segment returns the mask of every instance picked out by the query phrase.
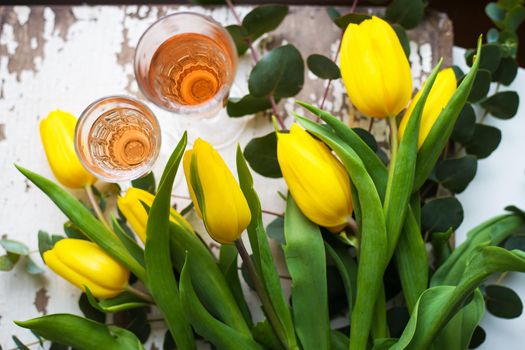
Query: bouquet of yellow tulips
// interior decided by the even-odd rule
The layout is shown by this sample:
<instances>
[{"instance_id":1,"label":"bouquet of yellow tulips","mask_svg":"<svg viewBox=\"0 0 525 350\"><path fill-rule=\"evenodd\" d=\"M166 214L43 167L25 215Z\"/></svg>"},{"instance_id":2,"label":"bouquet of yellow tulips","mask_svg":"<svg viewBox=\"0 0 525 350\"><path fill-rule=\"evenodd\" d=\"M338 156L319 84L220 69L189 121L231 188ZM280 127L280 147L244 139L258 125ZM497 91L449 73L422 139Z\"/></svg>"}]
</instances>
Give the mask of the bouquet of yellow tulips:
<instances>
[{"instance_id":1,"label":"bouquet of yellow tulips","mask_svg":"<svg viewBox=\"0 0 525 350\"><path fill-rule=\"evenodd\" d=\"M193 350L199 337L222 350L277 349L334 350L397 349L466 349L485 308L479 285L494 272L525 271L525 252L497 246L525 224L524 213L510 213L490 220L473 229L465 242L458 247L430 274L427 250L422 233L420 191L446 146L475 81L482 56L480 43L469 72L457 84L455 72L438 64L413 99L410 66L395 31L385 20L373 17L347 27L341 45L341 74L351 102L364 116L389 119L390 131L390 159L387 165L353 129L329 113L302 101L296 102L322 121L318 122L298 114L289 130L277 130L277 161L290 193L285 194L283 253L291 281L290 300L285 296L262 218L261 205L243 152L238 148L236 156L236 177L212 145L199 138L189 150L184 135L166 164L155 193L132 187L116 201L123 220L113 217L108 221L95 203L91 211L58 184L18 165L20 172L44 192L81 232L80 236L46 241L40 248L46 266L85 292L92 307L106 313L157 306L178 349ZM78 349L103 349L120 350L143 349L140 339L128 330L70 314L54 314L16 323L30 329L43 338ZM84 170L73 151L74 116L57 110L40 123L45 151L56 179L66 187L87 189L90 198L95 178ZM171 193L178 168L183 171L194 208L210 237L220 244L220 255L215 257L183 215L171 207ZM395 264L410 318L399 336L393 336L388 326L384 278L388 264ZM327 265L334 266L343 283L349 328L336 329L331 326L327 283ZM247 304L237 268L239 254L249 281L257 296L265 318L255 323ZM248 237L250 250L243 243L243 235Z\"/></svg>"}]
</instances>

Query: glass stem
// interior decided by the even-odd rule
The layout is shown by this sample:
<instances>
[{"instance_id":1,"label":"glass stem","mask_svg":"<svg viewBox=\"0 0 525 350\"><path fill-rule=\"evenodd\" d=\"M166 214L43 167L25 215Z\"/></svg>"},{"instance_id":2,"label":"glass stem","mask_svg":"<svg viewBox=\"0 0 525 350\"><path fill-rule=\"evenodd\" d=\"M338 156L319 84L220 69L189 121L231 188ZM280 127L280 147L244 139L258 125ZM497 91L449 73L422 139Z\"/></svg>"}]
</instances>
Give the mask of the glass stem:
<instances>
[{"instance_id":1,"label":"glass stem","mask_svg":"<svg viewBox=\"0 0 525 350\"><path fill-rule=\"evenodd\" d=\"M95 198L94 191L93 193L92 185L89 184L84 187L89 201L96 215L106 228L112 231L112 230Z\"/></svg>"},{"instance_id":2,"label":"glass stem","mask_svg":"<svg viewBox=\"0 0 525 350\"><path fill-rule=\"evenodd\" d=\"M260 279L255 266L240 237L235 243L237 249L243 261L246 265L248 274L253 282L256 291L269 322L279 338L282 344L288 349L286 335L285 335L280 322L273 306L271 302L265 287Z\"/></svg>"}]
</instances>

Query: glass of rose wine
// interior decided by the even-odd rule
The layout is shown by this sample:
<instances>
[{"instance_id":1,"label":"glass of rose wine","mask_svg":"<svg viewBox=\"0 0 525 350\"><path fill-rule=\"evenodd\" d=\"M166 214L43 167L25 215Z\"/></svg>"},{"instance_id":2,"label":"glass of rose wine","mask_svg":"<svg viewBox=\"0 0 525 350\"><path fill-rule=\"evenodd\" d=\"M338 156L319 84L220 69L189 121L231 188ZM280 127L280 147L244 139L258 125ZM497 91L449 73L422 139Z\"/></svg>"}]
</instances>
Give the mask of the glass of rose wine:
<instances>
[{"instance_id":1,"label":"glass of rose wine","mask_svg":"<svg viewBox=\"0 0 525 350\"><path fill-rule=\"evenodd\" d=\"M204 137L217 147L231 142L244 128L245 122L227 121L228 117L223 109L234 81L237 62L237 54L235 46L228 32L217 22L211 18L200 14L188 12L179 12L162 18L153 24L144 32L137 45L134 62L135 75L139 88L148 99L161 108L181 115L176 120L178 133L187 130L190 143L197 137Z\"/></svg>"},{"instance_id":2,"label":"glass of rose wine","mask_svg":"<svg viewBox=\"0 0 525 350\"><path fill-rule=\"evenodd\" d=\"M75 148L81 162L87 170L100 179L110 182L121 182L136 179L148 173L159 154L161 139L159 123L153 113L148 107L134 99L123 96L109 96L98 100L89 105L80 116L75 129Z\"/></svg>"}]
</instances>

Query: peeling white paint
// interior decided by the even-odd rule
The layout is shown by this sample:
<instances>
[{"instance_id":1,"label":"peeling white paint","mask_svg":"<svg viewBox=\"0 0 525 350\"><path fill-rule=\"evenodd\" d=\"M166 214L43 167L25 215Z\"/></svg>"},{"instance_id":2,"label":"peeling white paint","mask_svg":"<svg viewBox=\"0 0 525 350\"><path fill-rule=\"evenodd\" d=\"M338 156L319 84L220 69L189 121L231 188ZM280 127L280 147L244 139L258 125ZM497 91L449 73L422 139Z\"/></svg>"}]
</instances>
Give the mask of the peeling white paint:
<instances>
[{"instance_id":1,"label":"peeling white paint","mask_svg":"<svg viewBox=\"0 0 525 350\"><path fill-rule=\"evenodd\" d=\"M7 49L7 53L10 55L14 55L15 52L18 45L17 41L15 40L14 33L14 29L12 25L5 23L7 24L4 24L2 33L2 37L0 37L0 45L5 45Z\"/></svg>"},{"instance_id":2,"label":"peeling white paint","mask_svg":"<svg viewBox=\"0 0 525 350\"><path fill-rule=\"evenodd\" d=\"M19 24L24 26L27 22L29 18L31 11L30 7L26 6L15 6L14 5L13 10L17 16Z\"/></svg>"}]
</instances>

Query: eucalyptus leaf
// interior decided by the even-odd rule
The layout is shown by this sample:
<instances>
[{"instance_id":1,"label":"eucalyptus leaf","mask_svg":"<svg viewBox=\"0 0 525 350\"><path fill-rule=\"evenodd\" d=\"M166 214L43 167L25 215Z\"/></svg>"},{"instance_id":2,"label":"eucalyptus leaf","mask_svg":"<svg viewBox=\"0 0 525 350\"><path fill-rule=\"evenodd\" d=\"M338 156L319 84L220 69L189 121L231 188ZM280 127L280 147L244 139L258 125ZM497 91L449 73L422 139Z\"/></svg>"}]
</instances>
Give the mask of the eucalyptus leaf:
<instances>
[{"instance_id":1,"label":"eucalyptus leaf","mask_svg":"<svg viewBox=\"0 0 525 350\"><path fill-rule=\"evenodd\" d=\"M24 256L29 254L29 248L24 244L20 242L14 240L6 239L0 239L0 244L4 249L5 251L13 254L20 255Z\"/></svg>"},{"instance_id":2,"label":"eucalyptus leaf","mask_svg":"<svg viewBox=\"0 0 525 350\"><path fill-rule=\"evenodd\" d=\"M25 268L26 272L32 275L40 275L44 273L45 271L42 267L38 266L28 255L25 259L26 261Z\"/></svg>"},{"instance_id":3,"label":"eucalyptus leaf","mask_svg":"<svg viewBox=\"0 0 525 350\"><path fill-rule=\"evenodd\" d=\"M313 54L307 57L307 65L310 71L314 74L320 78L333 80L338 79L342 76L338 66L329 58L325 56L318 54Z\"/></svg>"},{"instance_id":4,"label":"eucalyptus leaf","mask_svg":"<svg viewBox=\"0 0 525 350\"><path fill-rule=\"evenodd\" d=\"M24 321L14 321L18 326L36 331L40 336L51 341L71 346L78 350L106 349L117 350L143 350L143 346L133 333L121 328L107 325L86 319L78 316L67 314L55 314Z\"/></svg>"},{"instance_id":5,"label":"eucalyptus leaf","mask_svg":"<svg viewBox=\"0 0 525 350\"><path fill-rule=\"evenodd\" d=\"M250 74L248 82L248 87L251 95L258 97L262 97L272 95L277 98L294 96L301 91L304 83L304 63L300 53L293 45L288 44L272 50L268 53L255 65Z\"/></svg>"},{"instance_id":6,"label":"eucalyptus leaf","mask_svg":"<svg viewBox=\"0 0 525 350\"><path fill-rule=\"evenodd\" d=\"M481 69L487 70L492 73L496 71L500 65L501 60L502 56L501 50L498 44L484 44L481 49L481 56L479 66L480 70ZM471 66L473 62L474 50L470 50L465 52L465 58L468 65Z\"/></svg>"},{"instance_id":7,"label":"eucalyptus leaf","mask_svg":"<svg viewBox=\"0 0 525 350\"><path fill-rule=\"evenodd\" d=\"M519 234L510 237L505 241L504 246L506 249L511 250L518 249L524 251L525 251L525 235Z\"/></svg>"},{"instance_id":8,"label":"eucalyptus leaf","mask_svg":"<svg viewBox=\"0 0 525 350\"><path fill-rule=\"evenodd\" d=\"M227 107L226 107L228 115L231 117L241 117L247 115L251 115L271 108L272 106L270 100L266 97L255 97L249 94L241 98L232 98L228 99Z\"/></svg>"},{"instance_id":9,"label":"eucalyptus leaf","mask_svg":"<svg viewBox=\"0 0 525 350\"><path fill-rule=\"evenodd\" d=\"M7 255L4 255L0 256L0 271L11 271L14 267L18 259L15 260L10 256L6 254Z\"/></svg>"},{"instance_id":10,"label":"eucalyptus leaf","mask_svg":"<svg viewBox=\"0 0 525 350\"><path fill-rule=\"evenodd\" d=\"M502 318L510 319L519 317L522 313L523 309L523 304L518 294L510 288L500 285L489 285L485 287L485 295L487 310L495 316Z\"/></svg>"},{"instance_id":11,"label":"eucalyptus leaf","mask_svg":"<svg viewBox=\"0 0 525 350\"><path fill-rule=\"evenodd\" d=\"M80 239L89 240L81 230L74 224L70 221L68 221L63 224L64 232L68 238Z\"/></svg>"},{"instance_id":12,"label":"eucalyptus leaf","mask_svg":"<svg viewBox=\"0 0 525 350\"><path fill-rule=\"evenodd\" d=\"M230 25L225 27L225 28L229 33L233 40L235 44L238 56L241 56L245 54L249 47L249 35L247 31L243 26L237 25Z\"/></svg>"},{"instance_id":13,"label":"eucalyptus leaf","mask_svg":"<svg viewBox=\"0 0 525 350\"><path fill-rule=\"evenodd\" d=\"M470 349L474 349L478 347L485 341L486 337L486 333L482 327L481 326L477 326L474 331L468 347Z\"/></svg>"},{"instance_id":14,"label":"eucalyptus leaf","mask_svg":"<svg viewBox=\"0 0 525 350\"><path fill-rule=\"evenodd\" d=\"M466 155L466 156L459 158L443 160L436 165L435 173L436 177L440 183L455 193L459 193L463 191L474 178L477 170L477 157L470 155Z\"/></svg>"},{"instance_id":15,"label":"eucalyptus leaf","mask_svg":"<svg viewBox=\"0 0 525 350\"><path fill-rule=\"evenodd\" d=\"M247 14L242 21L242 25L246 30L252 41L254 41L262 35L268 32L275 30L282 22L288 13L288 7L284 5L263 5L257 7Z\"/></svg>"},{"instance_id":16,"label":"eucalyptus leaf","mask_svg":"<svg viewBox=\"0 0 525 350\"><path fill-rule=\"evenodd\" d=\"M518 70L518 65L515 59L510 57L503 57L498 68L492 75L493 80L507 86L511 84L514 80L517 74Z\"/></svg>"},{"instance_id":17,"label":"eucalyptus leaf","mask_svg":"<svg viewBox=\"0 0 525 350\"><path fill-rule=\"evenodd\" d=\"M263 176L273 178L279 178L283 176L277 159L277 137L275 132L272 132L263 136L252 139L246 146L244 150L244 156L252 169L256 172Z\"/></svg>"},{"instance_id":18,"label":"eucalyptus leaf","mask_svg":"<svg viewBox=\"0 0 525 350\"><path fill-rule=\"evenodd\" d=\"M487 15L496 25L501 26L501 24L505 17L506 13L505 9L499 6L500 5L494 2L489 2L485 8L485 12Z\"/></svg>"},{"instance_id":19,"label":"eucalyptus leaf","mask_svg":"<svg viewBox=\"0 0 525 350\"><path fill-rule=\"evenodd\" d=\"M486 109L489 114L497 118L502 119L509 119L515 116L517 112L519 104L519 96L516 91L502 91L494 94L481 102L481 106Z\"/></svg>"},{"instance_id":20,"label":"eucalyptus leaf","mask_svg":"<svg viewBox=\"0 0 525 350\"><path fill-rule=\"evenodd\" d=\"M89 319L98 322L104 323L106 319L106 316L104 312L98 308L93 306L90 302L90 300L87 293L82 293L79 298L78 304L81 311L84 316Z\"/></svg>"},{"instance_id":21,"label":"eucalyptus leaf","mask_svg":"<svg viewBox=\"0 0 525 350\"><path fill-rule=\"evenodd\" d=\"M272 221L266 228L266 231L269 237L275 240L281 244L285 244L286 242L285 236L284 233L284 220L282 217L278 217Z\"/></svg>"},{"instance_id":22,"label":"eucalyptus leaf","mask_svg":"<svg viewBox=\"0 0 525 350\"><path fill-rule=\"evenodd\" d=\"M472 86L472 89L468 98L468 102L474 103L479 101L485 97L486 97L489 91L492 77L490 71L483 69L479 69L476 76L475 80Z\"/></svg>"},{"instance_id":23,"label":"eucalyptus leaf","mask_svg":"<svg viewBox=\"0 0 525 350\"><path fill-rule=\"evenodd\" d=\"M287 202L285 218L285 231L286 242L284 249L286 264L292 280L292 287L291 296L293 307L292 309L295 321L295 328L299 339L304 349L330 349L330 325L327 298L326 260L323 240L318 226L309 221L299 209L290 195Z\"/></svg>"},{"instance_id":24,"label":"eucalyptus leaf","mask_svg":"<svg viewBox=\"0 0 525 350\"><path fill-rule=\"evenodd\" d=\"M346 29L348 25L352 23L355 24L359 24L365 20L370 18L372 17L368 14L359 13L355 13L351 12L341 16L341 15L333 19L334 23L339 27L344 30Z\"/></svg>"},{"instance_id":25,"label":"eucalyptus leaf","mask_svg":"<svg viewBox=\"0 0 525 350\"><path fill-rule=\"evenodd\" d=\"M476 124L475 126L474 133L472 138L466 145L466 149L467 153L476 155L480 159L488 157L499 145L502 137L501 132L498 128L492 126L481 124Z\"/></svg>"},{"instance_id":26,"label":"eucalyptus leaf","mask_svg":"<svg viewBox=\"0 0 525 350\"><path fill-rule=\"evenodd\" d=\"M117 312L113 315L113 321L116 325L129 331L133 333L138 338L141 343L145 343L148 339L151 333L152 328L150 323L148 322L147 317L146 308L135 308L133 309L128 309Z\"/></svg>"},{"instance_id":27,"label":"eucalyptus leaf","mask_svg":"<svg viewBox=\"0 0 525 350\"><path fill-rule=\"evenodd\" d=\"M191 327L184 312L177 284L171 264L169 220L170 212L171 193L176 173L186 145L186 132L170 156L160 181L158 191L152 204L148 217L145 250L145 263L147 275L147 285L168 326L178 347L186 349L195 349L195 343Z\"/></svg>"},{"instance_id":28,"label":"eucalyptus leaf","mask_svg":"<svg viewBox=\"0 0 525 350\"><path fill-rule=\"evenodd\" d=\"M397 36L402 46L404 52L407 57L407 59L410 55L410 41L408 37L405 28L402 26L397 24L393 24L392 27L396 33Z\"/></svg>"},{"instance_id":29,"label":"eucalyptus leaf","mask_svg":"<svg viewBox=\"0 0 525 350\"><path fill-rule=\"evenodd\" d=\"M505 29L509 31L516 31L521 24L522 24L525 19L525 9L522 4L522 6L518 6L509 11L505 18L504 23Z\"/></svg>"},{"instance_id":30,"label":"eucalyptus leaf","mask_svg":"<svg viewBox=\"0 0 525 350\"><path fill-rule=\"evenodd\" d=\"M17 348L15 349L24 350L30 350L19 338L13 335L12 338L15 343L17 346Z\"/></svg>"},{"instance_id":31,"label":"eucalyptus leaf","mask_svg":"<svg viewBox=\"0 0 525 350\"><path fill-rule=\"evenodd\" d=\"M416 27L421 21L423 19L426 2L419 0L393 0L387 8L386 13L386 19L392 22L400 23L404 28L409 29Z\"/></svg>"},{"instance_id":32,"label":"eucalyptus leaf","mask_svg":"<svg viewBox=\"0 0 525 350\"><path fill-rule=\"evenodd\" d=\"M461 203L454 197L447 197L443 198L434 199L426 203L422 208L422 227L423 231L438 232L446 231L450 228L455 229L460 225L463 220L464 215Z\"/></svg>"},{"instance_id":33,"label":"eucalyptus leaf","mask_svg":"<svg viewBox=\"0 0 525 350\"><path fill-rule=\"evenodd\" d=\"M460 113L455 124L451 137L453 140L464 144L469 142L472 138L474 134L475 127L476 121L476 116L473 108L470 103L466 103Z\"/></svg>"},{"instance_id":34,"label":"eucalyptus leaf","mask_svg":"<svg viewBox=\"0 0 525 350\"><path fill-rule=\"evenodd\" d=\"M326 11L328 15L332 21L335 21L335 19L341 16L341 13L336 9L332 6L328 6Z\"/></svg>"},{"instance_id":35,"label":"eucalyptus leaf","mask_svg":"<svg viewBox=\"0 0 525 350\"><path fill-rule=\"evenodd\" d=\"M38 230L38 244L39 252L42 258L43 258L43 254L44 252L53 248L54 244L51 239L50 235L46 232L42 230Z\"/></svg>"},{"instance_id":36,"label":"eucalyptus leaf","mask_svg":"<svg viewBox=\"0 0 525 350\"><path fill-rule=\"evenodd\" d=\"M141 189L150 193L154 195L155 193L156 188L156 184L154 174L151 170L150 172L149 172L145 175L137 179L132 180L131 183L133 187Z\"/></svg>"}]
</instances>

